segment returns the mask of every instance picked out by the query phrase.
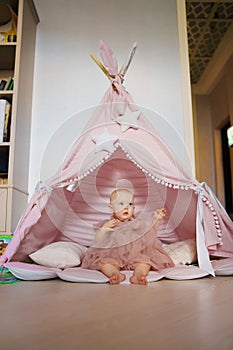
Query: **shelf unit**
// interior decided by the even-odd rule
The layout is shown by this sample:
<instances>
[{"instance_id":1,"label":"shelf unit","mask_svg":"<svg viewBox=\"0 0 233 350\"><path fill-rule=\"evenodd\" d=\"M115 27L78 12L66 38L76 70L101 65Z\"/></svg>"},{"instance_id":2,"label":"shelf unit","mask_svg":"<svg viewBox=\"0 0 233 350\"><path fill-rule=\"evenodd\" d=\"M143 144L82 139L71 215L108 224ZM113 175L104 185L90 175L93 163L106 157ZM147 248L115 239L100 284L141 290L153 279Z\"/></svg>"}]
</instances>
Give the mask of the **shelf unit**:
<instances>
[{"instance_id":1,"label":"shelf unit","mask_svg":"<svg viewBox=\"0 0 233 350\"><path fill-rule=\"evenodd\" d=\"M36 9L32 0L1 0L0 6L9 5L17 15L17 34L15 42L0 42L0 80L9 75L14 77L14 86L13 90L0 90L0 99L4 99L11 103L11 113L10 136L8 141L0 143L0 234L13 234L19 219L28 201L28 181L30 140L31 118L32 99L34 68L34 55L35 49L36 27L39 20Z\"/></svg>"}]
</instances>

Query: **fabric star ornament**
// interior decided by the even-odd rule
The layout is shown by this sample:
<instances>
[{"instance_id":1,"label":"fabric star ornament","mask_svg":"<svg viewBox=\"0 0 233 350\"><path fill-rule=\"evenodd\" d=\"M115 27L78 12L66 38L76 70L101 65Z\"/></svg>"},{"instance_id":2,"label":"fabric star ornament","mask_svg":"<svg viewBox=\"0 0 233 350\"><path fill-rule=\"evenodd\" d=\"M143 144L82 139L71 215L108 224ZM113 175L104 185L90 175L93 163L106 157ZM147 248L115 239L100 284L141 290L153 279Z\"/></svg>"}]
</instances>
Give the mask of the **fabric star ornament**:
<instances>
[{"instance_id":1,"label":"fabric star ornament","mask_svg":"<svg viewBox=\"0 0 233 350\"><path fill-rule=\"evenodd\" d=\"M123 116L117 116L115 119L118 124L120 124L122 132L124 132L130 128L137 129L138 129L138 123L137 123L140 113L140 111L139 110L135 111L132 111L127 108Z\"/></svg>"},{"instance_id":2,"label":"fabric star ornament","mask_svg":"<svg viewBox=\"0 0 233 350\"><path fill-rule=\"evenodd\" d=\"M101 134L95 135L92 137L92 141L96 144L95 153L102 152L100 151L105 151L111 153L115 152L114 151L114 145L118 140L118 136L114 134L110 134L107 128L104 128L104 130Z\"/></svg>"}]
</instances>

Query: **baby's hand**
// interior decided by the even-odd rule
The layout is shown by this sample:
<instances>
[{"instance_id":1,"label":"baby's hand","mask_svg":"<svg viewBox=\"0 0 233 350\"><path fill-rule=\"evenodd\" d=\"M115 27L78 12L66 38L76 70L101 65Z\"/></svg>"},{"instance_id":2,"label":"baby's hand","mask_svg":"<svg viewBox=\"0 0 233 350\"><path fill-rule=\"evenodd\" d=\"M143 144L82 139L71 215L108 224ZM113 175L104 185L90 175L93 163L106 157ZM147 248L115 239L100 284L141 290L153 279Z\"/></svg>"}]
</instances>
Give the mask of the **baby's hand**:
<instances>
[{"instance_id":1,"label":"baby's hand","mask_svg":"<svg viewBox=\"0 0 233 350\"><path fill-rule=\"evenodd\" d=\"M153 214L156 219L158 218L162 218L163 217L166 215L166 209L164 208L160 209L158 209L153 213L155 214Z\"/></svg>"},{"instance_id":2,"label":"baby's hand","mask_svg":"<svg viewBox=\"0 0 233 350\"><path fill-rule=\"evenodd\" d=\"M116 226L117 220L116 219L112 219L112 220L106 222L102 227L103 228L112 229Z\"/></svg>"}]
</instances>

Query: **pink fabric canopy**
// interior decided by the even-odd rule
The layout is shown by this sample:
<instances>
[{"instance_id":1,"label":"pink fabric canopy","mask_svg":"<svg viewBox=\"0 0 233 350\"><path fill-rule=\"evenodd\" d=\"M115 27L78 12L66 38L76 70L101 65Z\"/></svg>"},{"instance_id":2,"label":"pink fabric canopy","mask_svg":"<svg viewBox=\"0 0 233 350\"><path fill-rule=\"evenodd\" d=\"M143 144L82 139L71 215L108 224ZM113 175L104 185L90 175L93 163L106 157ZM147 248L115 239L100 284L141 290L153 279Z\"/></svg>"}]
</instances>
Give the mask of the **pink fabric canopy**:
<instances>
[{"instance_id":1,"label":"pink fabric canopy","mask_svg":"<svg viewBox=\"0 0 233 350\"><path fill-rule=\"evenodd\" d=\"M134 192L136 213L143 212L149 213L159 208L166 207L167 214L159 230L159 238L166 243L170 243L191 238L196 239L198 258L200 268L213 274L213 270L209 260L210 255L221 257L233 257L233 223L222 206L206 183L200 183L191 176L186 171L135 104L132 98L118 80L118 88L110 87L97 109L56 174L44 183L40 183L21 219L10 243L4 253L0 258L0 263L12 261L23 261L33 252L44 246L56 241L72 241L88 246L92 244L94 233L93 227L100 221L109 219L110 212L108 207L110 193L116 188L127 188Z\"/></svg>"}]
</instances>

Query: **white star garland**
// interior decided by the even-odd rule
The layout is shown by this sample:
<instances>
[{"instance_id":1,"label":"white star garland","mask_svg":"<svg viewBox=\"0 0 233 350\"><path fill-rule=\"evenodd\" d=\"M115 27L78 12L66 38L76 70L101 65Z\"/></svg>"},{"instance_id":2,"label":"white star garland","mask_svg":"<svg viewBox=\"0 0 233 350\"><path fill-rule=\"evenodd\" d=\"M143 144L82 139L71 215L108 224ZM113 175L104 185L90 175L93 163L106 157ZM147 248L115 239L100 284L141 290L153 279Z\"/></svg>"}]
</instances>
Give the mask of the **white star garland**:
<instances>
[{"instance_id":1,"label":"white star garland","mask_svg":"<svg viewBox=\"0 0 233 350\"><path fill-rule=\"evenodd\" d=\"M120 115L115 118L115 120L121 127L121 131L124 132L130 128L138 129L138 123L137 123L140 113L140 111L139 110L135 111L132 111L127 108L124 114L125 115L120 116Z\"/></svg>"},{"instance_id":2,"label":"white star garland","mask_svg":"<svg viewBox=\"0 0 233 350\"><path fill-rule=\"evenodd\" d=\"M105 151L111 153L115 152L114 151L114 145L118 140L119 139L117 135L113 134L110 134L107 128L104 128L104 131L100 134L95 135L92 137L92 141L96 144L95 153L102 152L100 151Z\"/></svg>"}]
</instances>

